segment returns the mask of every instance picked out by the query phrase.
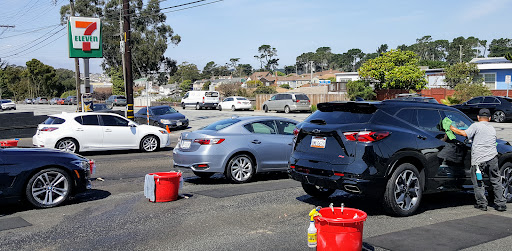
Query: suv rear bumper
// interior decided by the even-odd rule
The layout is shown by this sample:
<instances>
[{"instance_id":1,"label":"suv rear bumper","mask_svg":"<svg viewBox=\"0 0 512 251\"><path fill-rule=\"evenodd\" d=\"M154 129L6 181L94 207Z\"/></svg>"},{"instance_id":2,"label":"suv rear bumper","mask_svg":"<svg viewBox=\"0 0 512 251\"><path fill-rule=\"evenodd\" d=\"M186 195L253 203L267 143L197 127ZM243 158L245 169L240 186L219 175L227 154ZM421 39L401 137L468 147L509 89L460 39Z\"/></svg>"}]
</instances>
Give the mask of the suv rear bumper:
<instances>
[{"instance_id":1,"label":"suv rear bumper","mask_svg":"<svg viewBox=\"0 0 512 251\"><path fill-rule=\"evenodd\" d=\"M308 174L296 171L295 169L288 168L289 177L302 183L309 184L331 189L337 189L345 191L350 193L357 194L367 195L372 196L380 196L384 192L386 184L386 180L382 178L375 177L370 179L366 179L351 177L342 177L333 175L331 176L325 176L312 174Z\"/></svg>"}]
</instances>

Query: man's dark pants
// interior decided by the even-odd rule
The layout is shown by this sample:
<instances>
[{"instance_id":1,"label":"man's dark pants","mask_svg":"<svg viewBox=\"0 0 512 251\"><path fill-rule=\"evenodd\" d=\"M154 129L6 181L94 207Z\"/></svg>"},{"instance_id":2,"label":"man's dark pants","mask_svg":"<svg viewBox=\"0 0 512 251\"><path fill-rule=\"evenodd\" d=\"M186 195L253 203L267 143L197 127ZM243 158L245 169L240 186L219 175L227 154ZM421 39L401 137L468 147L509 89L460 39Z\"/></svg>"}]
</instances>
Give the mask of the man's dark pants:
<instances>
[{"instance_id":1,"label":"man's dark pants","mask_svg":"<svg viewBox=\"0 0 512 251\"><path fill-rule=\"evenodd\" d=\"M484 162L480 164L480 169L482 173L487 173L490 179L491 183L493 187L494 195L494 202L496 206L506 206L506 202L503 196L503 187L501 183L501 177L499 172L498 163L498 159L496 155L494 158L488 161ZM471 169L471 179L473 184L476 201L478 205L483 206L487 206L488 204L485 194L484 181L477 181L475 172L477 166L472 164Z\"/></svg>"}]
</instances>

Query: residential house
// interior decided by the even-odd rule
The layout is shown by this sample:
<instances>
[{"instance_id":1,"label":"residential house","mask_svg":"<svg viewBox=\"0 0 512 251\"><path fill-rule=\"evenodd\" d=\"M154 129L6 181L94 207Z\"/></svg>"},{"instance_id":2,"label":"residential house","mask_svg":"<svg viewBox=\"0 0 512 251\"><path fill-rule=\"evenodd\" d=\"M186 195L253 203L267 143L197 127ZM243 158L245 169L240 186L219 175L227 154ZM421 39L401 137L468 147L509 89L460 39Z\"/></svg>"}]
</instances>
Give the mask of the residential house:
<instances>
[{"instance_id":1,"label":"residential house","mask_svg":"<svg viewBox=\"0 0 512 251\"><path fill-rule=\"evenodd\" d=\"M503 57L492 57L488 58L475 58L470 61L470 63L475 63L480 71L480 75L483 79L486 86L491 90L505 90L510 87L505 81L507 75L512 75L512 61L508 60Z\"/></svg>"},{"instance_id":2,"label":"residential house","mask_svg":"<svg viewBox=\"0 0 512 251\"><path fill-rule=\"evenodd\" d=\"M199 91L202 90L203 87L206 82L211 81L207 79L202 79L204 80L196 80L193 84L193 88L191 88L195 91Z\"/></svg>"}]
</instances>

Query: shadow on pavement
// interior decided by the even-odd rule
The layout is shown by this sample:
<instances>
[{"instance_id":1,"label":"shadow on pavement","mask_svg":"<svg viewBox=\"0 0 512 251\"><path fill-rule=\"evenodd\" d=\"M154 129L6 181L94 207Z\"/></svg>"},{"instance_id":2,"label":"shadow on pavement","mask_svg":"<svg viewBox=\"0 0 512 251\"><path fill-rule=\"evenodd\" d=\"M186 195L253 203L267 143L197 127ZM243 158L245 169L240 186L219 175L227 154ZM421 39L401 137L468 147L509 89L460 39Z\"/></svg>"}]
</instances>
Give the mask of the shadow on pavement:
<instances>
[{"instance_id":1,"label":"shadow on pavement","mask_svg":"<svg viewBox=\"0 0 512 251\"><path fill-rule=\"evenodd\" d=\"M116 150L100 151L80 152L79 154L86 157L91 156L103 156L114 155L123 154L138 153L142 153L141 150L135 149L131 150ZM171 147L164 147L166 148L161 148L153 152L160 152L171 151L174 149Z\"/></svg>"},{"instance_id":2,"label":"shadow on pavement","mask_svg":"<svg viewBox=\"0 0 512 251\"><path fill-rule=\"evenodd\" d=\"M378 215L383 215L387 214L382 204L382 200L380 199L351 194L342 191L338 191L327 199L315 198L306 194L295 199L315 206L328 207L332 202L335 207L339 207L343 202L345 207L355 208L366 212L369 216ZM474 195L470 192L464 191L459 192L448 192L423 195L421 204L416 213L419 214L431 210L462 206L471 205L475 203Z\"/></svg>"},{"instance_id":3,"label":"shadow on pavement","mask_svg":"<svg viewBox=\"0 0 512 251\"><path fill-rule=\"evenodd\" d=\"M197 185L202 185L225 184L231 184L233 183L222 174L218 173L219 174L215 174L209 178L201 178L197 176L193 175L194 176L184 178L185 182ZM255 175L255 176L248 184L261 181L269 181L276 180L289 179L288 173L284 172L270 172L268 173L259 173Z\"/></svg>"},{"instance_id":4,"label":"shadow on pavement","mask_svg":"<svg viewBox=\"0 0 512 251\"><path fill-rule=\"evenodd\" d=\"M111 195L111 193L106 191L93 189L78 194L71 198L67 201L57 207L77 204L90 201L94 201L104 199ZM32 210L46 210L44 209L38 209L32 206L31 204L24 200L20 201L7 204L2 204L0 208L0 217L3 216L25 211Z\"/></svg>"}]
</instances>

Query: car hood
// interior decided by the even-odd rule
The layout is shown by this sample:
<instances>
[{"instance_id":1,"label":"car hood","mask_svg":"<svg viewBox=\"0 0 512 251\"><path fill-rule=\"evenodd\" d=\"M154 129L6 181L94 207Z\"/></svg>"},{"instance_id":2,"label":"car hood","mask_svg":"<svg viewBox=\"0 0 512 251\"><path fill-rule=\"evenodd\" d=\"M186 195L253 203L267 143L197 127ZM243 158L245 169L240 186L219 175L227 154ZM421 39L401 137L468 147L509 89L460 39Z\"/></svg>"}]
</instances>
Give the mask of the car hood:
<instances>
[{"instance_id":1,"label":"car hood","mask_svg":"<svg viewBox=\"0 0 512 251\"><path fill-rule=\"evenodd\" d=\"M186 118L183 114L179 113L175 113L171 114L167 114L155 116L156 118L161 119L170 119L174 120L178 119L182 119Z\"/></svg>"}]
</instances>

